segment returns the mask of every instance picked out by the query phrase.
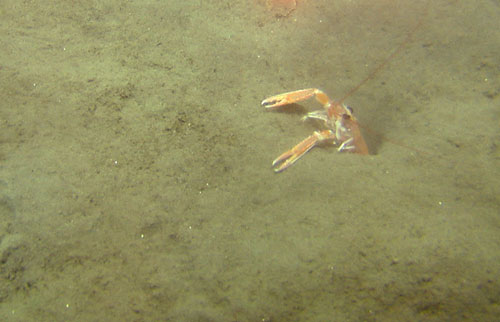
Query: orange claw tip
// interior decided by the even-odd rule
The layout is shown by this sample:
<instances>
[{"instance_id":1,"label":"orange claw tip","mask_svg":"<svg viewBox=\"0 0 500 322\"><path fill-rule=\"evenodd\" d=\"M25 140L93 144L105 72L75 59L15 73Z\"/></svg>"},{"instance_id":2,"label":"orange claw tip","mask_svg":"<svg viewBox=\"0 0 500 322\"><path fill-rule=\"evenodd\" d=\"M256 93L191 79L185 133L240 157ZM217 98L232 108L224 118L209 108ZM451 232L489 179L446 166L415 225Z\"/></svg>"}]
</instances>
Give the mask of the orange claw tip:
<instances>
[{"instance_id":1,"label":"orange claw tip","mask_svg":"<svg viewBox=\"0 0 500 322\"><path fill-rule=\"evenodd\" d=\"M277 102L274 100L273 100L266 99L262 101L261 104L262 106L266 107L270 107Z\"/></svg>"},{"instance_id":2,"label":"orange claw tip","mask_svg":"<svg viewBox=\"0 0 500 322\"><path fill-rule=\"evenodd\" d=\"M287 151L274 160L272 164L275 173L278 173L283 171L294 163L296 159L296 157L294 156L292 151Z\"/></svg>"},{"instance_id":3,"label":"orange claw tip","mask_svg":"<svg viewBox=\"0 0 500 322\"><path fill-rule=\"evenodd\" d=\"M280 173L284 171L284 170L288 168L289 165L285 166L282 166L276 167L273 169L274 173Z\"/></svg>"},{"instance_id":4,"label":"orange claw tip","mask_svg":"<svg viewBox=\"0 0 500 322\"><path fill-rule=\"evenodd\" d=\"M288 160L284 160L274 164L273 162L273 170L275 173L279 173L285 170L293 164L293 162L289 162Z\"/></svg>"},{"instance_id":5,"label":"orange claw tip","mask_svg":"<svg viewBox=\"0 0 500 322\"><path fill-rule=\"evenodd\" d=\"M282 105L283 100L278 98L272 97L270 98L266 98L268 99L263 100L261 104L263 107L270 108Z\"/></svg>"}]
</instances>

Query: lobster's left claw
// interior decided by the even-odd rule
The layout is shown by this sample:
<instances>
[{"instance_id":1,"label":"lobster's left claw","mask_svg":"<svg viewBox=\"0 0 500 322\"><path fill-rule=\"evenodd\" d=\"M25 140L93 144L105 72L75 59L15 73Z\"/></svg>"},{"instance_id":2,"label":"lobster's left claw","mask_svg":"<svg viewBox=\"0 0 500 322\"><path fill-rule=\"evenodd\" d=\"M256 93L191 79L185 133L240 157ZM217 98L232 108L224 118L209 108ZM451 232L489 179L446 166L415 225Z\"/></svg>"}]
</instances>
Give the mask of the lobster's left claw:
<instances>
[{"instance_id":1,"label":"lobster's left claw","mask_svg":"<svg viewBox=\"0 0 500 322\"><path fill-rule=\"evenodd\" d=\"M274 160L272 164L276 173L282 172L283 171L292 165L306 153L314 147L319 144L325 141L335 139L335 133L329 130L325 130L323 131L316 131L310 136L305 139L290 150L284 153Z\"/></svg>"}]
</instances>

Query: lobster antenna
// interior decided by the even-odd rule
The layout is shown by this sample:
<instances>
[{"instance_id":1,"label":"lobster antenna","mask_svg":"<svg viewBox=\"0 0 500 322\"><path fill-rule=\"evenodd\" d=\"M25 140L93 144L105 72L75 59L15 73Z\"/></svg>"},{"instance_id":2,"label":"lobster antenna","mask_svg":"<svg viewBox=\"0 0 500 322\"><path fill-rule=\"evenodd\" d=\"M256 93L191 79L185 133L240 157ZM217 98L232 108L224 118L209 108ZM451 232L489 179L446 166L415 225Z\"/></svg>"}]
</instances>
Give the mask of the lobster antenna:
<instances>
[{"instance_id":1,"label":"lobster antenna","mask_svg":"<svg viewBox=\"0 0 500 322\"><path fill-rule=\"evenodd\" d=\"M423 18L418 23L408 34L406 39L380 64L364 79L356 86L353 88L338 101L336 102L341 105L345 99L346 99L359 89L363 85L370 80L383 68L398 54L399 54L404 47L411 41L413 35L416 31L423 23Z\"/></svg>"}]
</instances>

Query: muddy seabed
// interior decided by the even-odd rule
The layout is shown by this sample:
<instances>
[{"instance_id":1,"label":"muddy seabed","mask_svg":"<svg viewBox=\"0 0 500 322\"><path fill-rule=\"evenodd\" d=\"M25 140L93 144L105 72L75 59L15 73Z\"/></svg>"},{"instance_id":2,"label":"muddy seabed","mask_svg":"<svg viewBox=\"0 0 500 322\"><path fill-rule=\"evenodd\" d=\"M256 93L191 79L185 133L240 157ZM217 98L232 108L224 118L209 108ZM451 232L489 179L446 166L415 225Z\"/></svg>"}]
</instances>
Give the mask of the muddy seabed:
<instances>
[{"instance_id":1,"label":"muddy seabed","mask_svg":"<svg viewBox=\"0 0 500 322\"><path fill-rule=\"evenodd\" d=\"M5 1L0 6L0 319L6 321L386 321L495 320L500 314L500 195L499 108L500 6L498 1L460 0L417 1L296 1L284 8L271 1L84 1ZM368 156L337 152L331 145L313 150L285 172L273 174L270 161L315 131L322 124L299 121L304 112L320 107L312 100L277 111L266 111L259 103L272 94L316 86L335 98L343 97L391 54L421 20L422 24L402 51L345 102L353 107L373 154Z\"/></svg>"}]
</instances>

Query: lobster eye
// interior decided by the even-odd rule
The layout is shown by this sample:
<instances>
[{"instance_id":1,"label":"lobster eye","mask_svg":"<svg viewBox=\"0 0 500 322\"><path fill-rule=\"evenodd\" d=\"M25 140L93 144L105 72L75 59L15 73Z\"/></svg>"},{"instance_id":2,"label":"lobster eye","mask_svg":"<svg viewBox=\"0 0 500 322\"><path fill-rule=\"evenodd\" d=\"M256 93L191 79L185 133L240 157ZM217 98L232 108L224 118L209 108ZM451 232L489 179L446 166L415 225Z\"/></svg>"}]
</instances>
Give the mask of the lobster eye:
<instances>
[{"instance_id":1,"label":"lobster eye","mask_svg":"<svg viewBox=\"0 0 500 322\"><path fill-rule=\"evenodd\" d=\"M348 113L353 114L353 108L349 107L351 106L346 106L346 109L350 112Z\"/></svg>"}]
</instances>

